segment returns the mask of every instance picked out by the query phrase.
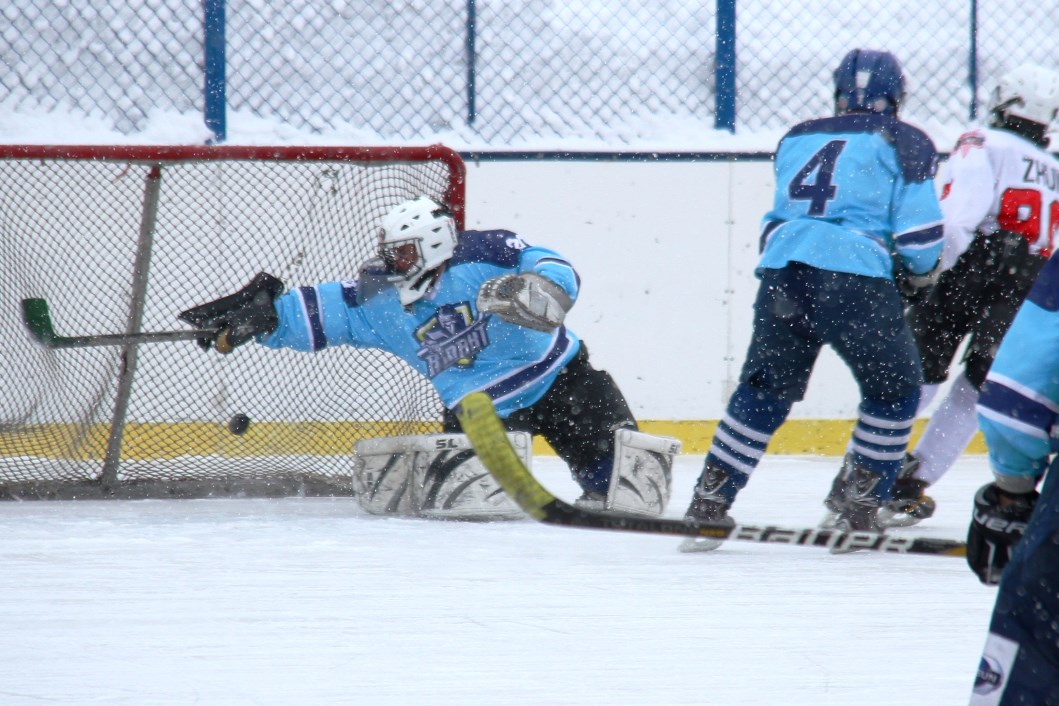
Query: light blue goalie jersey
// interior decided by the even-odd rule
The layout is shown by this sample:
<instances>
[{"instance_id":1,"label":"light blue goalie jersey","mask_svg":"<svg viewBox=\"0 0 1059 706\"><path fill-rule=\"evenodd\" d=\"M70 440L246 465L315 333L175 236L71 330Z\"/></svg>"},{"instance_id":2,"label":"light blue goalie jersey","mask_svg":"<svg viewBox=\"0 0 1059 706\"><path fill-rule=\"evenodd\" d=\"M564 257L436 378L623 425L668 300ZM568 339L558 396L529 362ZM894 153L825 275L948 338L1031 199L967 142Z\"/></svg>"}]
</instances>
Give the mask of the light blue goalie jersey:
<instances>
[{"instance_id":1,"label":"light blue goalie jersey","mask_svg":"<svg viewBox=\"0 0 1059 706\"><path fill-rule=\"evenodd\" d=\"M491 315L480 315L475 305L480 284L496 276L513 273L534 272L560 285L575 300L580 285L577 273L570 264L551 249L530 246L509 230L461 232L455 252L438 280L422 299L404 308L392 283L366 266L355 280L330 282L293 289L276 299L279 327L258 342L267 347L312 351L339 345L380 349L395 354L432 381L443 403L451 408L470 392L481 391L491 396L501 418L538 401L579 348L580 340L563 326L547 333L511 324Z\"/></svg>"},{"instance_id":2,"label":"light blue goalie jersey","mask_svg":"<svg viewBox=\"0 0 1059 706\"><path fill-rule=\"evenodd\" d=\"M978 404L979 425L986 440L991 466L995 473L1029 481L1028 489L1046 470L1049 456L1059 450L1056 435L1059 418L1059 255L1052 255L1041 271L1000 346L982 389Z\"/></svg>"},{"instance_id":3,"label":"light blue goalie jersey","mask_svg":"<svg viewBox=\"0 0 1059 706\"><path fill-rule=\"evenodd\" d=\"M942 216L933 181L938 159L932 141L921 131L890 116L875 114L849 114L804 122L791 129L780 141L775 162L776 189L773 208L763 217L759 268L779 269L794 261L822 269L892 279L895 255L908 271L921 275L934 267L942 248Z\"/></svg>"}]
</instances>

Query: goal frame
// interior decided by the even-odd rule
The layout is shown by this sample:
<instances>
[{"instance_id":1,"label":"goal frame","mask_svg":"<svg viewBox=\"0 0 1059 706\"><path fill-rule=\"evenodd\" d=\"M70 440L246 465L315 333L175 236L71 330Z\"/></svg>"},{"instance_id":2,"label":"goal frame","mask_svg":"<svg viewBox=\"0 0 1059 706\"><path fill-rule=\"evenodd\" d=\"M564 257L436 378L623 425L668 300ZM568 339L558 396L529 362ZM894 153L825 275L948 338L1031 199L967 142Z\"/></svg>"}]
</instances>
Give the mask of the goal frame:
<instances>
[{"instance_id":1,"label":"goal frame","mask_svg":"<svg viewBox=\"0 0 1059 706\"><path fill-rule=\"evenodd\" d=\"M459 229L465 229L465 200L466 166L458 153L445 145L411 146L300 146L190 145L8 145L0 145L0 161L85 161L146 166L148 171L144 186L138 252L132 275L132 304L126 326L128 332L141 332L143 298L147 287L149 262L162 173L167 166L183 163L238 162L266 161L271 162L324 163L347 162L362 165L394 163L439 162L447 166L449 181L443 199L452 212ZM112 497L195 497L231 494L255 496L301 494L326 495L351 494L351 487L311 478L223 478L201 485L180 482L166 488L164 481L146 483L121 480L118 473L122 458L122 437L126 427L126 415L141 341L132 340L121 345L122 374L117 381L117 391L100 475L95 481L13 482L0 475L0 497L41 498Z\"/></svg>"}]
</instances>

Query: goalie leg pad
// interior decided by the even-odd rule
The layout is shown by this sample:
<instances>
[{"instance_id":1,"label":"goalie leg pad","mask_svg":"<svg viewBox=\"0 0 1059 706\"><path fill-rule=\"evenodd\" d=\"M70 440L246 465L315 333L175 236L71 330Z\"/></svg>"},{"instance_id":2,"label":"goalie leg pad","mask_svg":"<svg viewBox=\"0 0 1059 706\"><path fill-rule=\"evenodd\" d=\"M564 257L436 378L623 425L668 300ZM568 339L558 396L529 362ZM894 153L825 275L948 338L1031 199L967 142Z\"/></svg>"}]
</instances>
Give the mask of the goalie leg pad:
<instances>
[{"instance_id":1,"label":"goalie leg pad","mask_svg":"<svg viewBox=\"0 0 1059 706\"><path fill-rule=\"evenodd\" d=\"M410 444L417 436L375 438L357 441L354 451L352 484L354 493L359 505L369 514L386 515L417 516L417 512L412 505L412 494L410 488L415 452L408 449Z\"/></svg>"},{"instance_id":2,"label":"goalie leg pad","mask_svg":"<svg viewBox=\"0 0 1059 706\"><path fill-rule=\"evenodd\" d=\"M479 460L466 436L462 434L440 434L369 439L356 443L354 489L360 506L370 513L461 520L499 520L524 518L525 514L504 492ZM508 437L524 463L529 464L531 457L531 436L524 432L511 432Z\"/></svg>"},{"instance_id":3,"label":"goalie leg pad","mask_svg":"<svg viewBox=\"0 0 1059 706\"><path fill-rule=\"evenodd\" d=\"M615 435L615 448L614 463L606 501L606 509L625 513L649 515L662 515L670 498L673 460L681 449L681 442L675 438L651 435L626 429L618 429Z\"/></svg>"}]
</instances>

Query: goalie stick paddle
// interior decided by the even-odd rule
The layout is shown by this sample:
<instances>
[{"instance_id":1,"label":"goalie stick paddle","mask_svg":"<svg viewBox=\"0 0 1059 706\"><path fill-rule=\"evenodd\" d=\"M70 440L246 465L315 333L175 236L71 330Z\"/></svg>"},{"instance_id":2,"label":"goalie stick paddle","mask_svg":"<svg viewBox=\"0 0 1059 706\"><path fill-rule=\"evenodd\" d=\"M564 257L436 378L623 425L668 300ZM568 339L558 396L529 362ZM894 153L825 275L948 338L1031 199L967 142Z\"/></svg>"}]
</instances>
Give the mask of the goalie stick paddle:
<instances>
[{"instance_id":1,"label":"goalie stick paddle","mask_svg":"<svg viewBox=\"0 0 1059 706\"><path fill-rule=\"evenodd\" d=\"M961 557L966 556L966 543L951 540L881 535L868 532L847 532L824 528L792 528L742 525L726 526L658 517L649 517L588 510L565 502L557 498L534 478L512 448L490 398L483 393L471 393L458 405L456 413L480 460L501 486L526 513L542 523L573 527L724 540L732 540L820 547L839 553L862 550L890 553L919 554Z\"/></svg>"},{"instance_id":2,"label":"goalie stick paddle","mask_svg":"<svg viewBox=\"0 0 1059 706\"><path fill-rule=\"evenodd\" d=\"M216 334L215 330L184 330L149 332L126 334L109 334L78 336L62 336L56 333L51 319L47 301L40 298L26 298L21 301L23 322L35 340L49 348L56 349L101 346L118 346L141 343L195 340L201 338L213 338Z\"/></svg>"}]
</instances>

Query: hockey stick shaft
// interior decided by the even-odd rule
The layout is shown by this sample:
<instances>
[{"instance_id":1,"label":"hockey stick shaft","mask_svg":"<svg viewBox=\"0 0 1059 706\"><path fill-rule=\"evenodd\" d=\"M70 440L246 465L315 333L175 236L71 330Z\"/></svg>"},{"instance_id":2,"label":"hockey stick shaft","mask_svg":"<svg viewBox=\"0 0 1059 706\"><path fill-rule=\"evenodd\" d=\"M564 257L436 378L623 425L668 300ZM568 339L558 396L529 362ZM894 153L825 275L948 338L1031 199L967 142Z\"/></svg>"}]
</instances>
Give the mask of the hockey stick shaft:
<instances>
[{"instance_id":1,"label":"hockey stick shaft","mask_svg":"<svg viewBox=\"0 0 1059 706\"><path fill-rule=\"evenodd\" d=\"M773 526L736 525L732 527L657 517L647 517L590 511L564 502L556 497L535 479L519 458L508 440L503 426L489 397L483 393L474 393L465 397L456 410L463 430L470 440L483 464L518 505L533 518L544 523L574 527L626 531L643 533L822 547L838 552L857 550L961 557L966 555L966 544L952 540L891 536L867 532L846 532L824 528L788 528Z\"/></svg>"},{"instance_id":2,"label":"hockey stick shaft","mask_svg":"<svg viewBox=\"0 0 1059 706\"><path fill-rule=\"evenodd\" d=\"M38 298L26 298L21 301L23 321L33 338L46 347L54 349L106 346L120 346L132 344L195 340L201 338L213 338L217 332L212 330L184 330L149 332L125 334L108 334L77 336L62 336L55 331L46 299Z\"/></svg>"}]
</instances>

